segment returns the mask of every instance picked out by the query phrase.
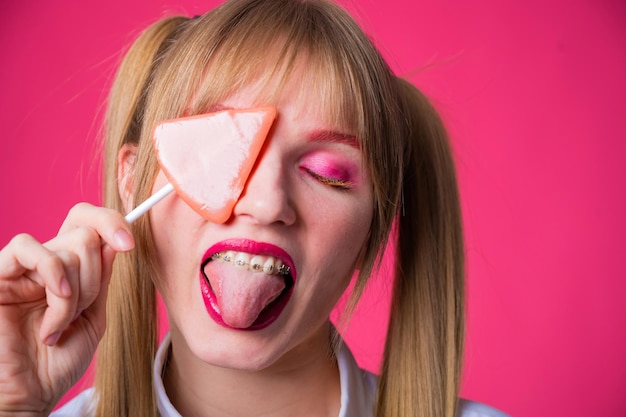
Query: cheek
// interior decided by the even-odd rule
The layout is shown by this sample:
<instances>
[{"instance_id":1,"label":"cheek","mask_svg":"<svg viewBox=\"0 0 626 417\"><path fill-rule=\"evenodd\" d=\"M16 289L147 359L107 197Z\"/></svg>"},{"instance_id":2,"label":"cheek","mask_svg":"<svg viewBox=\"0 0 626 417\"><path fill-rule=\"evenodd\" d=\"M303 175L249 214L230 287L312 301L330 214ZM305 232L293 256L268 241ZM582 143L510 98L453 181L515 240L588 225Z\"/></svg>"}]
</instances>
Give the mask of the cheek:
<instances>
[{"instance_id":1,"label":"cheek","mask_svg":"<svg viewBox=\"0 0 626 417\"><path fill-rule=\"evenodd\" d=\"M331 195L322 195L311 193L306 194L306 203L300 206L300 213L307 217L302 222L307 225L307 235L309 249L315 253L314 257L317 262L316 268L321 268L321 273L333 271L343 277L346 273L351 274L356 262L369 235L373 214L373 198L369 188L362 187L358 189L345 191L331 191Z\"/></svg>"},{"instance_id":2,"label":"cheek","mask_svg":"<svg viewBox=\"0 0 626 417\"><path fill-rule=\"evenodd\" d=\"M154 241L157 248L161 247L160 243L167 239L163 239L167 234L167 230L162 225L167 224L166 220L168 213L172 213L177 199L174 192L167 196L149 210L148 215L150 219L150 225ZM152 194L166 185L168 181L162 171L159 171L152 189Z\"/></svg>"},{"instance_id":3,"label":"cheek","mask_svg":"<svg viewBox=\"0 0 626 417\"><path fill-rule=\"evenodd\" d=\"M168 181L164 174L162 170L160 170L155 179L155 182L152 189L152 193L153 193L159 190L168 183Z\"/></svg>"},{"instance_id":4,"label":"cheek","mask_svg":"<svg viewBox=\"0 0 626 417\"><path fill-rule=\"evenodd\" d=\"M363 247L368 236L372 217L372 211L365 203L362 210L345 210L350 215L342 216L333 215L321 216L325 220L317 223L320 233L311 243L316 249L313 257L315 265L312 265L313 274L316 278L316 293L328 300L332 307L342 294L348 285L357 267ZM337 217L337 220L329 223L329 217ZM318 242L323 242L322 246Z\"/></svg>"},{"instance_id":5,"label":"cheek","mask_svg":"<svg viewBox=\"0 0 626 417\"><path fill-rule=\"evenodd\" d=\"M193 241L199 217L195 212L173 193L166 197L151 209L149 213L152 233L155 250L155 260L163 277L167 281L169 276L178 275L174 273L182 272L186 275L190 274L194 265L199 263L198 257L191 248L197 247ZM168 182L161 172L156 180L154 189L158 189Z\"/></svg>"}]
</instances>

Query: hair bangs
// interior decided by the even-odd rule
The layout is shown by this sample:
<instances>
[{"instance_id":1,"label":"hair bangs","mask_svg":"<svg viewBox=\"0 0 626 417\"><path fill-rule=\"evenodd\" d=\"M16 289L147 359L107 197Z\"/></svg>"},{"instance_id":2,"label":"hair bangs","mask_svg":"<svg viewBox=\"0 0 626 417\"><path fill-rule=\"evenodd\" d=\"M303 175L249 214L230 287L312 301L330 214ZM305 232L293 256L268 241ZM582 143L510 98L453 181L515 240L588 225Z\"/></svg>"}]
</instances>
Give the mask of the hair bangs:
<instances>
[{"instance_id":1,"label":"hair bangs","mask_svg":"<svg viewBox=\"0 0 626 417\"><path fill-rule=\"evenodd\" d=\"M296 15L280 21L284 24L268 26L269 18L263 19L257 14L250 14L251 22L240 22L224 35L214 50L207 65L201 81L187 110L188 115L204 113L244 88L254 86L258 94L253 105L269 105L277 103L289 80L298 79L298 85L307 85L307 89L296 90L295 99L305 108L313 101L324 116L323 122L336 129L360 136L360 116L363 112L359 99L355 100L355 95L360 96L355 88L353 70L345 65L342 52L337 50L328 33L311 23L311 19L304 19ZM315 98L306 94L311 91L317 92ZM259 45L272 45L265 49Z\"/></svg>"}]
</instances>

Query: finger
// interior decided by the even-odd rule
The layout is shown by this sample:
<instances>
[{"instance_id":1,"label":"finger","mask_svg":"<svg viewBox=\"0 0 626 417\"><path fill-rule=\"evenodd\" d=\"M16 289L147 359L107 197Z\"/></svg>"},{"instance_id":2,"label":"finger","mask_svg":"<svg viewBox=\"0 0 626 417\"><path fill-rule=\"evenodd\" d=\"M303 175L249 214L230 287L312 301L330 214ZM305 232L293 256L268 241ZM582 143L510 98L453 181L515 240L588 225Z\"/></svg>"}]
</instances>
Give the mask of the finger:
<instances>
[{"instance_id":1,"label":"finger","mask_svg":"<svg viewBox=\"0 0 626 417\"><path fill-rule=\"evenodd\" d=\"M42 341L49 345L55 344L59 337L62 331L66 329L73 319L77 310L78 299L80 292L79 284L80 276L80 257L71 251L60 251L55 254L61 261L63 265L66 277L71 289L71 297L58 297L46 288L46 302L47 306L45 310L40 329L40 336Z\"/></svg>"},{"instance_id":2,"label":"finger","mask_svg":"<svg viewBox=\"0 0 626 417\"><path fill-rule=\"evenodd\" d=\"M105 242L117 251L126 251L131 250L134 246L134 241L130 227L121 213L111 209L99 207L86 203L79 203L72 208L60 229L59 233L61 234L73 229L86 226L95 229Z\"/></svg>"},{"instance_id":3,"label":"finger","mask_svg":"<svg viewBox=\"0 0 626 417\"><path fill-rule=\"evenodd\" d=\"M83 310L93 303L100 290L102 264L101 266L101 248L102 248L100 235L93 229L89 227L79 227L62 234L53 239L44 245L52 250L67 250L71 251L77 255L79 259L79 268L77 276L78 280L78 303L76 307L77 311Z\"/></svg>"},{"instance_id":4,"label":"finger","mask_svg":"<svg viewBox=\"0 0 626 417\"><path fill-rule=\"evenodd\" d=\"M31 236L26 234L20 234L13 238L7 246L0 251L0 279L3 283L0 293L0 302L12 302L28 300L31 295L27 293L35 287L27 280L15 281L29 271L33 273L23 277L28 278L42 288L46 288L57 297L66 298L71 296L71 287L65 274L65 270L62 260L53 252L46 248L39 242ZM12 280L8 284L6 280Z\"/></svg>"},{"instance_id":5,"label":"finger","mask_svg":"<svg viewBox=\"0 0 626 417\"><path fill-rule=\"evenodd\" d=\"M102 271L101 270L102 278L102 285L107 285L110 280L112 274L112 270L113 262L117 254L114 249L107 245L106 245L101 248L101 257L102 263L101 261Z\"/></svg>"},{"instance_id":6,"label":"finger","mask_svg":"<svg viewBox=\"0 0 626 417\"><path fill-rule=\"evenodd\" d=\"M109 287L112 270L113 261L117 253L111 248L105 245L102 249L102 278L100 292L90 307L84 311L85 317L90 320L96 332L98 339L102 337L106 328L106 307Z\"/></svg>"}]
</instances>

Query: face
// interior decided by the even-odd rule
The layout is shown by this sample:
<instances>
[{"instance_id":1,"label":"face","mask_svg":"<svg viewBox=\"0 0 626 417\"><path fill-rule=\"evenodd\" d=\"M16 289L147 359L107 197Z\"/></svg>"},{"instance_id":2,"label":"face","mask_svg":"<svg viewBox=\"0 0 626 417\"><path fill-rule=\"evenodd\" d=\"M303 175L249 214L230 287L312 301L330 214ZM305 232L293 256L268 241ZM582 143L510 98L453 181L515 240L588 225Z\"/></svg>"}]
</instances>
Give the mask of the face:
<instances>
[{"instance_id":1,"label":"face","mask_svg":"<svg viewBox=\"0 0 626 417\"><path fill-rule=\"evenodd\" d=\"M207 222L173 193L151 210L150 217L160 274L155 280L167 307L173 344L180 346L201 363L239 369L257 370L273 366L286 366L328 343L327 325L330 311L346 287L358 263L360 253L369 231L373 210L371 185L356 138L342 126L328 125L319 95L299 79L286 83L275 103L278 114L260 155L229 220L224 225ZM250 86L218 104L216 108L247 108L256 106L257 89ZM160 172L153 190L157 190L168 181ZM289 267L289 274L275 274L281 263ZM238 266L235 259L242 259L243 266Z\"/></svg>"}]
</instances>

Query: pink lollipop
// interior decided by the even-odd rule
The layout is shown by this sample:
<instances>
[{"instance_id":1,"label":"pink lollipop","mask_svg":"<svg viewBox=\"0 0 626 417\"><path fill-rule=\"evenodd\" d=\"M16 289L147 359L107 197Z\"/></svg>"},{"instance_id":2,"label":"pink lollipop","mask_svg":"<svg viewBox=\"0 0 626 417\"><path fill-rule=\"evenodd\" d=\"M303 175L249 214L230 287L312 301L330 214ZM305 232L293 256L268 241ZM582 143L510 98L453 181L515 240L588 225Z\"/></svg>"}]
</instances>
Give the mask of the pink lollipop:
<instances>
[{"instance_id":1,"label":"pink lollipop","mask_svg":"<svg viewBox=\"0 0 626 417\"><path fill-rule=\"evenodd\" d=\"M125 217L129 222L133 221L173 190L200 215L211 222L224 223L230 216L233 208L238 199L276 116L276 110L272 107L261 107L249 109L233 109L202 115L164 121L157 126L154 133L154 145L161 168L170 182Z\"/></svg>"}]
</instances>

